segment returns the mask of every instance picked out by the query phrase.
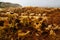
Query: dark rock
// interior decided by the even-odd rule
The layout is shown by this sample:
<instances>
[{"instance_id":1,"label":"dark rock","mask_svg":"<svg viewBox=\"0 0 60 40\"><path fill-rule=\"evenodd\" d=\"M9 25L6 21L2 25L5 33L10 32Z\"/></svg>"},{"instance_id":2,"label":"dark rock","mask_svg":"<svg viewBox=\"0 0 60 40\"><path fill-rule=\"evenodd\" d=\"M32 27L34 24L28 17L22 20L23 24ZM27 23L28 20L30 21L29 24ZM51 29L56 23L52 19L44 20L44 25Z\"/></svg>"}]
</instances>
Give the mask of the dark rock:
<instances>
[{"instance_id":1,"label":"dark rock","mask_svg":"<svg viewBox=\"0 0 60 40\"><path fill-rule=\"evenodd\" d=\"M12 7L23 7L21 5L12 3L6 2L0 2L0 8Z\"/></svg>"}]
</instances>

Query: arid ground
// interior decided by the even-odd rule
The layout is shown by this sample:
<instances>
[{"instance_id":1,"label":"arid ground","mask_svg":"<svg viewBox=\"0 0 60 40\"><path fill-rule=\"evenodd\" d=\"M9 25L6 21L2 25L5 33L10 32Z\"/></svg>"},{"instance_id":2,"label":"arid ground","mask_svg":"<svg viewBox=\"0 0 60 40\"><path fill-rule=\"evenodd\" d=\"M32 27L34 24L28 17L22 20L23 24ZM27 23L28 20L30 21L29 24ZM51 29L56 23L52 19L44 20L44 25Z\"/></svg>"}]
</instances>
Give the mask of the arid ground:
<instances>
[{"instance_id":1,"label":"arid ground","mask_svg":"<svg viewBox=\"0 0 60 40\"><path fill-rule=\"evenodd\" d=\"M9 8L0 8L0 40L60 40L60 8L51 8L37 7L11 7Z\"/></svg>"}]
</instances>

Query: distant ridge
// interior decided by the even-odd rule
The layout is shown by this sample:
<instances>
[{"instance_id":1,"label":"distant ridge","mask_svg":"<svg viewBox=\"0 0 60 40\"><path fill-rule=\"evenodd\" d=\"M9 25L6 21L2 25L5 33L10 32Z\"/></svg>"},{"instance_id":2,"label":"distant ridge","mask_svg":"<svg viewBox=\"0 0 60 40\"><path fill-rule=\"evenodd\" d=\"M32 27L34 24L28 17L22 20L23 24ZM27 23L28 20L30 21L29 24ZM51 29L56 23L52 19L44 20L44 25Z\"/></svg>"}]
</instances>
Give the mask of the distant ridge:
<instances>
[{"instance_id":1,"label":"distant ridge","mask_svg":"<svg viewBox=\"0 0 60 40\"><path fill-rule=\"evenodd\" d=\"M12 7L23 7L21 5L12 3L6 2L0 2L0 8Z\"/></svg>"}]
</instances>

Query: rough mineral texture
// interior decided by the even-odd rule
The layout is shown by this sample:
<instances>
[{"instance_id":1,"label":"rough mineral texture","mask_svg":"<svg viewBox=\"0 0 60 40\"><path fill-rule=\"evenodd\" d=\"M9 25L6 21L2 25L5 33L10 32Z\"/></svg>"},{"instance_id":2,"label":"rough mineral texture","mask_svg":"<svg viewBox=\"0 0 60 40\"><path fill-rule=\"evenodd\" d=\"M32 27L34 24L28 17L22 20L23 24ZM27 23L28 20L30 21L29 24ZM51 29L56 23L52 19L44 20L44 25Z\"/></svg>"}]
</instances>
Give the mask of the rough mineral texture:
<instances>
[{"instance_id":1,"label":"rough mineral texture","mask_svg":"<svg viewBox=\"0 0 60 40\"><path fill-rule=\"evenodd\" d=\"M60 8L48 8L34 7L27 7L15 8L11 7L9 8L0 8L0 40L60 40Z\"/></svg>"}]
</instances>

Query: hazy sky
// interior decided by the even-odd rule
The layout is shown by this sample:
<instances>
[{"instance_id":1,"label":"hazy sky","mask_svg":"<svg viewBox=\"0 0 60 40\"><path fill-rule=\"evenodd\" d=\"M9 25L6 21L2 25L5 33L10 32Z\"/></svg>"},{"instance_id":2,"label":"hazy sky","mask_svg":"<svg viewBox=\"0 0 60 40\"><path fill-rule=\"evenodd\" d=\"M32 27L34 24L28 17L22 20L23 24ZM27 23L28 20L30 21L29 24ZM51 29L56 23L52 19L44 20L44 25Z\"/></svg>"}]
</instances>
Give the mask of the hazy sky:
<instances>
[{"instance_id":1,"label":"hazy sky","mask_svg":"<svg viewBox=\"0 0 60 40\"><path fill-rule=\"evenodd\" d=\"M6 2L17 3L22 5L23 6L41 6L54 7L60 7L60 0L0 0L1 1Z\"/></svg>"}]
</instances>

